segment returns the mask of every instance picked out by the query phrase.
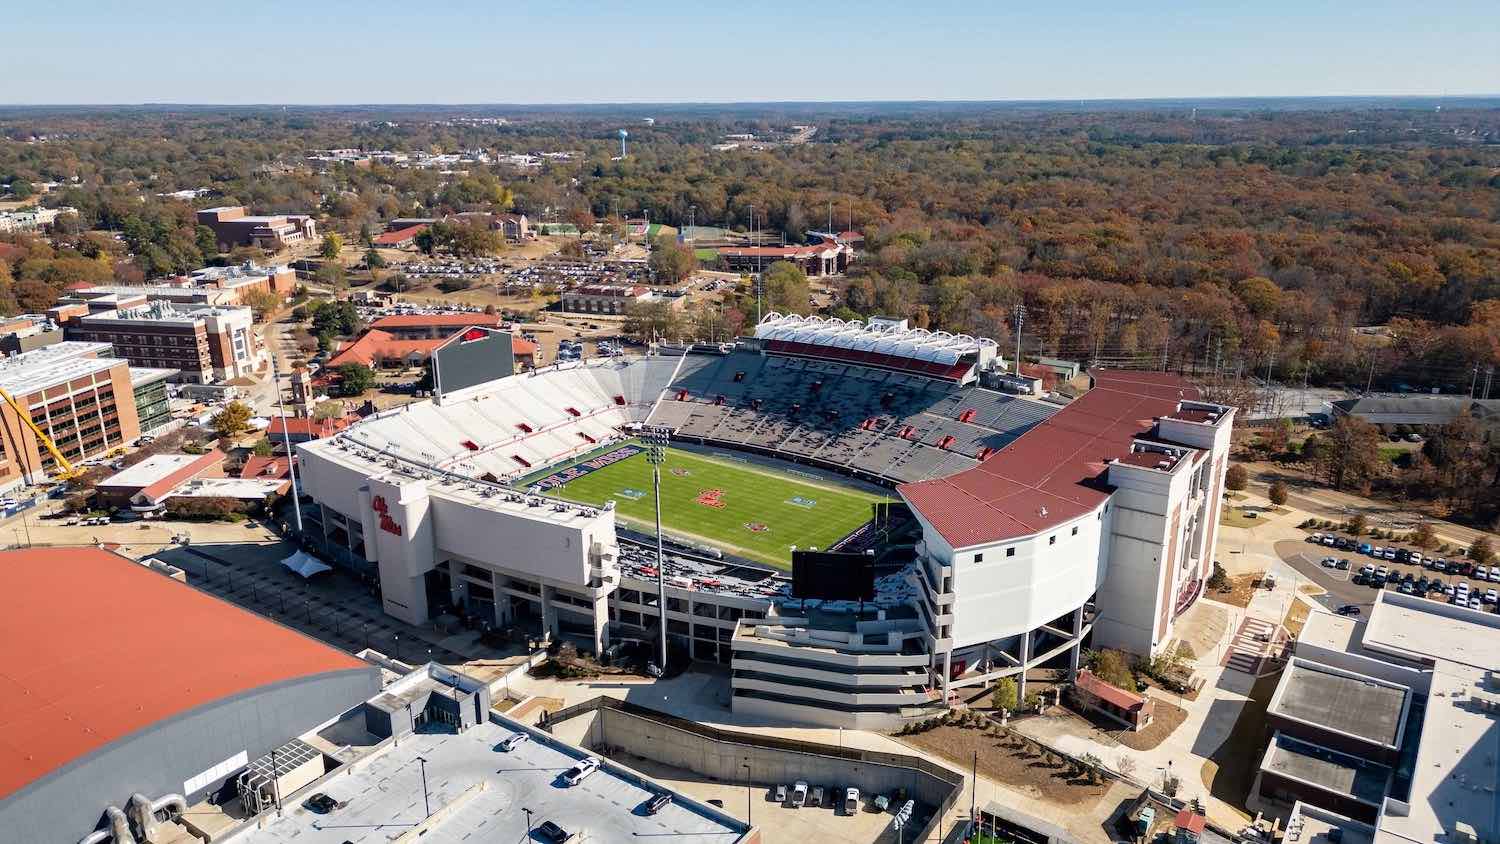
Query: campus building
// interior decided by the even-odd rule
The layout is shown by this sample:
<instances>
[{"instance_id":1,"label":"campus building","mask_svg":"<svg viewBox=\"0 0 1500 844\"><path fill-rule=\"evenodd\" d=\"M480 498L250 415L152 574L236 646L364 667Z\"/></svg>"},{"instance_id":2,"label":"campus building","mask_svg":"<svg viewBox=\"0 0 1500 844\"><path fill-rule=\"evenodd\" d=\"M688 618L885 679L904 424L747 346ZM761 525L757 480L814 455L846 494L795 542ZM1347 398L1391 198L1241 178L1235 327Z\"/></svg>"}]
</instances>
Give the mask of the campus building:
<instances>
[{"instance_id":1,"label":"campus building","mask_svg":"<svg viewBox=\"0 0 1500 844\"><path fill-rule=\"evenodd\" d=\"M9 355L30 351L60 342L64 339L63 330L45 314L23 314L0 320L0 354Z\"/></svg>"},{"instance_id":2,"label":"campus building","mask_svg":"<svg viewBox=\"0 0 1500 844\"><path fill-rule=\"evenodd\" d=\"M178 305L165 301L138 302L130 300L111 310L95 310L79 316L60 312L67 330L74 339L112 344L116 352L135 366L177 369L179 380L202 384L248 376L268 365L268 354L253 331L253 314L250 308L200 305ZM102 299L88 303L92 309Z\"/></svg>"},{"instance_id":3,"label":"campus building","mask_svg":"<svg viewBox=\"0 0 1500 844\"><path fill-rule=\"evenodd\" d=\"M135 400L135 387L127 361L113 356L110 344L66 341L0 360L0 387L15 400L24 414L47 434L67 460L76 463L98 456L136 440L141 434ZM55 474L57 462L9 402L0 402L0 490L24 483L38 483Z\"/></svg>"},{"instance_id":4,"label":"campus building","mask_svg":"<svg viewBox=\"0 0 1500 844\"><path fill-rule=\"evenodd\" d=\"M1336 829L1344 842L1370 842L1492 841L1500 831L1500 771L1500 616L1417 596L1382 590L1366 620L1316 610L1309 616L1267 709L1266 747L1251 792L1251 808L1289 817L1286 828L1304 841Z\"/></svg>"},{"instance_id":5,"label":"campus building","mask_svg":"<svg viewBox=\"0 0 1500 844\"><path fill-rule=\"evenodd\" d=\"M532 626L600 648L614 637L645 638L663 617L651 571L619 537L612 508L564 504L520 490L634 454L638 447L623 442L640 422L670 427L677 441L803 462L896 490L918 533L913 563L881 577L875 601L814 604L793 599L785 579L759 567L686 556L674 563L665 606L669 636L698 658L732 665L735 711L829 725L883 727L942 705L963 689L1014 676L1025 694L1026 670L1046 666L1073 672L1086 645L1154 656L1172 641L1178 618L1198 599L1210 574L1234 409L1200 401L1196 389L1171 374L1096 370L1092 389L1065 407L978 386L1002 363L992 341L909 329L897 322L847 323L770 316L755 337L730 351L561 365L509 377L477 376L462 389L371 417L334 436L299 447L307 492L319 504L308 530L331 557L380 577L388 613L418 624L441 607L458 607L487 624ZM561 473L544 471L583 455L590 459Z\"/></svg>"},{"instance_id":6,"label":"campus building","mask_svg":"<svg viewBox=\"0 0 1500 844\"><path fill-rule=\"evenodd\" d=\"M797 265L809 276L825 276L844 273L855 256L854 248L837 235L812 233L819 239L816 243L804 245L778 246L742 246L719 248L718 255L726 271L749 273L761 272L777 261L785 261Z\"/></svg>"},{"instance_id":7,"label":"campus building","mask_svg":"<svg viewBox=\"0 0 1500 844\"><path fill-rule=\"evenodd\" d=\"M563 291L561 295L561 309L565 312L571 312L620 315L625 314L630 305L649 300L651 296L650 290L642 286L610 285L587 285Z\"/></svg>"},{"instance_id":8,"label":"campus building","mask_svg":"<svg viewBox=\"0 0 1500 844\"><path fill-rule=\"evenodd\" d=\"M205 267L180 277L157 279L146 285L70 285L59 303L64 313L74 314L118 306L121 301L162 301L180 305L210 305L231 307L248 304L253 294L268 293L284 301L294 293L297 284L295 272L286 265L263 266L248 262L240 265L224 267ZM89 308L79 309L78 304L86 304Z\"/></svg>"},{"instance_id":9,"label":"campus building","mask_svg":"<svg viewBox=\"0 0 1500 844\"><path fill-rule=\"evenodd\" d=\"M227 252L238 246L256 246L271 252L276 252L290 245L315 239L317 235L316 222L309 215L278 215L258 216L248 215L244 206L227 206L201 210L196 213L197 223L211 229L215 235L220 252Z\"/></svg>"},{"instance_id":10,"label":"campus building","mask_svg":"<svg viewBox=\"0 0 1500 844\"><path fill-rule=\"evenodd\" d=\"M234 788L234 779L250 762L380 692L380 670L343 652L175 580L170 566L149 566L95 547L16 551L0 554L0 593L8 598L0 625L8 697L14 704L0 723L0 842L116 842L159 840L160 814L195 819L188 806Z\"/></svg>"}]
</instances>

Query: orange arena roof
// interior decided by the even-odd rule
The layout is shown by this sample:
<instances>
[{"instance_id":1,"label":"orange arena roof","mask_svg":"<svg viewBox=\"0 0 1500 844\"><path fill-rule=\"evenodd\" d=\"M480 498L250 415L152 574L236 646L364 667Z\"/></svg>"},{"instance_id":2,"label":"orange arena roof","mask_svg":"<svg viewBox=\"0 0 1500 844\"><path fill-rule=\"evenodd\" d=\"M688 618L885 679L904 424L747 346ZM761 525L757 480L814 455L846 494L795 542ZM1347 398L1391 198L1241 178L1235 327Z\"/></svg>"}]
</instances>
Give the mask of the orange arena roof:
<instances>
[{"instance_id":1,"label":"orange arena roof","mask_svg":"<svg viewBox=\"0 0 1500 844\"><path fill-rule=\"evenodd\" d=\"M5 612L0 614L0 801L31 783L126 736L210 703L284 681L332 672L367 669L368 665L348 654L193 589L124 558L94 547L0 552L0 595L5 595Z\"/></svg>"},{"instance_id":2,"label":"orange arena roof","mask_svg":"<svg viewBox=\"0 0 1500 844\"><path fill-rule=\"evenodd\" d=\"M497 315L458 313L444 314L401 314L385 316L372 322L369 328L376 329L425 327L429 326L452 327L469 327L473 326L498 328L503 320Z\"/></svg>"}]
</instances>

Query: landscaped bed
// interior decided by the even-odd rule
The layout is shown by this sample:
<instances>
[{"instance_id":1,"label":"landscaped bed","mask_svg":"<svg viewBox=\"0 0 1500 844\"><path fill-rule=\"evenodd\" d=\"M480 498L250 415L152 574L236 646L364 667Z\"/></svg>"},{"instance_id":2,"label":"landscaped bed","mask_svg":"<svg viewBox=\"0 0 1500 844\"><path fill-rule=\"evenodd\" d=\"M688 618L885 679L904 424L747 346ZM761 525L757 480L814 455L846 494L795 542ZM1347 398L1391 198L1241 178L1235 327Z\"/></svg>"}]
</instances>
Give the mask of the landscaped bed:
<instances>
[{"instance_id":1,"label":"landscaped bed","mask_svg":"<svg viewBox=\"0 0 1500 844\"><path fill-rule=\"evenodd\" d=\"M1011 731L994 726L981 727L946 724L932 729L901 736L900 740L965 767L971 764L978 752L978 769L984 776L1035 797L1062 806L1092 806L1109 790L1109 781L1100 776L1093 782L1070 761Z\"/></svg>"}]
</instances>

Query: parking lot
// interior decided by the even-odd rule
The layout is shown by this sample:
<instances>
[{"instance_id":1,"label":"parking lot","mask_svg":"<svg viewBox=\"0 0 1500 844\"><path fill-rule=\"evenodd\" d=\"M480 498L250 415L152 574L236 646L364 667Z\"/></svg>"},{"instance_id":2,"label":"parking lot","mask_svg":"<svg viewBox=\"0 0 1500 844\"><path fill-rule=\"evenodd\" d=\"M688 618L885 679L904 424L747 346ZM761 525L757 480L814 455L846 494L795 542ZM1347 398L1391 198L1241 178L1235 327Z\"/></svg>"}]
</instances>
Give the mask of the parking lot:
<instances>
[{"instance_id":1,"label":"parking lot","mask_svg":"<svg viewBox=\"0 0 1500 844\"><path fill-rule=\"evenodd\" d=\"M1279 542L1276 547L1279 556L1329 593L1322 602L1332 610L1350 604L1364 609L1373 603L1375 589L1386 588L1452 603L1463 602L1473 610L1496 613L1500 586L1500 567L1478 566L1464 558L1455 558L1450 555L1432 555L1398 544L1358 541L1336 534L1311 534L1305 543Z\"/></svg>"}]
</instances>

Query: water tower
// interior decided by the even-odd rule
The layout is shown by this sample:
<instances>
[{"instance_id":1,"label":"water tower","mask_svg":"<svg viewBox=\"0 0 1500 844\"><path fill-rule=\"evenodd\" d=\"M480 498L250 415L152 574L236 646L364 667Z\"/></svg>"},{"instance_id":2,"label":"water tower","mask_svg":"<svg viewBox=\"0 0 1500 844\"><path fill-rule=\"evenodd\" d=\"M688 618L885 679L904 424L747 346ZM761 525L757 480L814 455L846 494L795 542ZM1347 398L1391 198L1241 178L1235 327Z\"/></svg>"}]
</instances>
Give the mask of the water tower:
<instances>
[{"instance_id":1,"label":"water tower","mask_svg":"<svg viewBox=\"0 0 1500 844\"><path fill-rule=\"evenodd\" d=\"M619 135L621 146L621 157L622 159L626 157L626 140L628 137L628 131L623 128L619 130Z\"/></svg>"}]
</instances>

